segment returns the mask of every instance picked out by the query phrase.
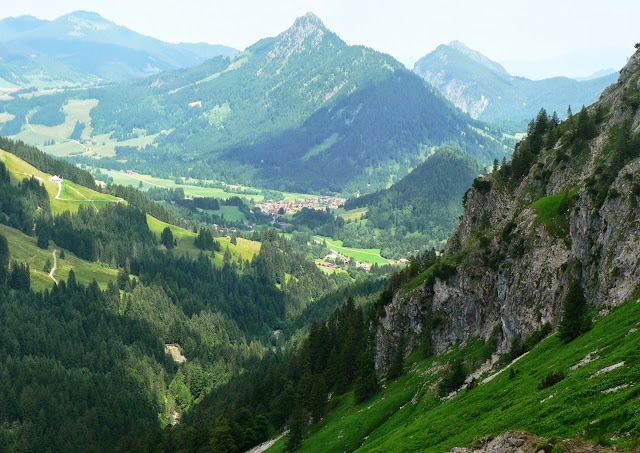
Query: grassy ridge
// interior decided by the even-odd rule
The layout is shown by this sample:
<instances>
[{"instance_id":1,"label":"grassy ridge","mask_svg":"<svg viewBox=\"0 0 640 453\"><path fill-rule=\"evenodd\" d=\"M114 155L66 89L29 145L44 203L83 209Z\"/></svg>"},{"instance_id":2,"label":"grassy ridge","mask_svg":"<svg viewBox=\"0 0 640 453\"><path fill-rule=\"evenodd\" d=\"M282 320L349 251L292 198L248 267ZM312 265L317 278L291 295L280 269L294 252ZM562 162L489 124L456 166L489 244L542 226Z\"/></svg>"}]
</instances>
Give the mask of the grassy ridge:
<instances>
[{"instance_id":1,"label":"grassy ridge","mask_svg":"<svg viewBox=\"0 0 640 453\"><path fill-rule=\"evenodd\" d=\"M58 192L58 184L47 180L51 175L40 170L16 156L3 150L0 150L0 158L16 180L20 180L34 176L40 180L45 186L49 195L51 208L53 214L58 214L65 211L77 212L79 205L87 206L92 205L97 208L104 206L104 204L118 201L118 199L112 195L101 193L75 183L69 180L63 180L62 184L61 199L55 199ZM91 200L101 200L96 202Z\"/></svg>"},{"instance_id":2,"label":"grassy ridge","mask_svg":"<svg viewBox=\"0 0 640 453\"><path fill-rule=\"evenodd\" d=\"M312 428L300 451L325 451L329 452L358 451L391 452L422 451L443 451L456 446L470 446L478 436L501 433L508 430L524 430L548 438L583 437L588 440L614 444L623 448L637 446L640 440L640 386L638 380L640 369L640 329L640 306L637 296L594 323L592 330L567 345L554 334L510 367L515 371L507 370L490 381L471 390L464 390L450 401L442 402L436 399L434 384L443 371L438 366L455 357L478 357L482 350L481 342L471 342L467 348L426 360L420 360L420 351L415 352L404 365L409 373L387 385L378 395L359 405L354 404L351 393L340 398L332 412L319 424ZM540 383L551 370L566 373L566 379L540 390ZM285 438L268 451L284 451ZM594 360L588 363L584 359L591 353Z\"/></svg>"},{"instance_id":3,"label":"grassy ridge","mask_svg":"<svg viewBox=\"0 0 640 453\"><path fill-rule=\"evenodd\" d=\"M566 237L569 233L569 223L568 216L566 215L568 199L568 195L563 193L556 194L541 198L530 205L536 212L537 216L535 221L543 223L547 226L549 232L560 238Z\"/></svg>"}]
</instances>

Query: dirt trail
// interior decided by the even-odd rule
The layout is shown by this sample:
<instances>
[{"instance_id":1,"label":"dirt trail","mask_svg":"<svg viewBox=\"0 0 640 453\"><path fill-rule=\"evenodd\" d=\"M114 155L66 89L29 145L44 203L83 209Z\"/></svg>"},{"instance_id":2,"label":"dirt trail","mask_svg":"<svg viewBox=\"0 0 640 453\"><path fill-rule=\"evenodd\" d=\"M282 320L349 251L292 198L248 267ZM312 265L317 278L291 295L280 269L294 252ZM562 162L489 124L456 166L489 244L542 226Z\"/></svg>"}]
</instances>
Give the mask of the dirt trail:
<instances>
[{"instance_id":1,"label":"dirt trail","mask_svg":"<svg viewBox=\"0 0 640 453\"><path fill-rule=\"evenodd\" d=\"M94 199L90 199L76 189L70 186L66 186L75 192L83 198L83 200L71 199L62 198L60 197L62 190L62 182L58 181L58 192L54 199L63 201L80 202L111 202L120 203L124 200L120 197L116 197L116 200Z\"/></svg>"},{"instance_id":2,"label":"dirt trail","mask_svg":"<svg viewBox=\"0 0 640 453\"><path fill-rule=\"evenodd\" d=\"M280 439L290 431L288 430L287 430L277 437L255 447L250 450L249 450L244 453L262 453L266 451L268 449Z\"/></svg>"},{"instance_id":3,"label":"dirt trail","mask_svg":"<svg viewBox=\"0 0 640 453\"><path fill-rule=\"evenodd\" d=\"M58 286L59 282L54 276L54 274L57 268L57 258L56 254L58 250L54 249L52 252L53 258L53 266L49 272L49 276L55 283Z\"/></svg>"}]
</instances>

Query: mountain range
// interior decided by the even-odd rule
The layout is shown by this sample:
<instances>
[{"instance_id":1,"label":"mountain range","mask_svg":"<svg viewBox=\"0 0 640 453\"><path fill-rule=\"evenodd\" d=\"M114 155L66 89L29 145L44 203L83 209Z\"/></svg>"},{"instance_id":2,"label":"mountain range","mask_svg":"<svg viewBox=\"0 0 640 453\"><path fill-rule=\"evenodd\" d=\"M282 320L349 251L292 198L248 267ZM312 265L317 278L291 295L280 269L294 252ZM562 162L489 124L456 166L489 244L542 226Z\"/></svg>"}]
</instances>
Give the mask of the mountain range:
<instances>
[{"instance_id":1,"label":"mountain range","mask_svg":"<svg viewBox=\"0 0 640 453\"><path fill-rule=\"evenodd\" d=\"M596 78L580 81L563 77L556 77L540 80L533 80L509 74L504 67L458 41L454 41L447 45L440 45L433 51L416 62L413 71L422 77L435 87L450 101L473 118L493 123L510 123L521 127L535 117L540 109L544 108L549 112L556 111L560 118L565 118L568 105L577 110L583 105L589 105L595 102L604 88L615 82L618 75L614 72Z\"/></svg>"},{"instance_id":2,"label":"mountain range","mask_svg":"<svg viewBox=\"0 0 640 453\"><path fill-rule=\"evenodd\" d=\"M313 14L307 14L278 36L262 39L241 53L228 57L216 57L198 66L99 88L36 99L16 99L3 105L7 112L15 116L13 124L6 123L2 133L13 135L27 128L24 118L29 111L40 110L47 101L49 111L63 111L69 100L85 99L98 104L89 111L92 134L125 140L132 137L152 136L152 143L143 148L116 143L115 156L96 160L90 148L84 152L82 162L115 169L133 169L165 177L188 176L196 178L217 179L281 190L365 193L386 187L423 161L434 147L445 144L459 148L486 165L508 153L512 144L500 131L473 120L456 109L430 86L391 57L362 46L348 46ZM63 116L47 125L54 126L64 121Z\"/></svg>"},{"instance_id":3,"label":"mountain range","mask_svg":"<svg viewBox=\"0 0 640 453\"><path fill-rule=\"evenodd\" d=\"M0 82L6 87L37 87L42 88L115 81L144 76L162 71L196 65L217 55L232 55L238 51L227 46L203 44L170 44L138 33L103 18L95 12L76 11L50 21L30 16L10 17L0 21Z\"/></svg>"}]
</instances>

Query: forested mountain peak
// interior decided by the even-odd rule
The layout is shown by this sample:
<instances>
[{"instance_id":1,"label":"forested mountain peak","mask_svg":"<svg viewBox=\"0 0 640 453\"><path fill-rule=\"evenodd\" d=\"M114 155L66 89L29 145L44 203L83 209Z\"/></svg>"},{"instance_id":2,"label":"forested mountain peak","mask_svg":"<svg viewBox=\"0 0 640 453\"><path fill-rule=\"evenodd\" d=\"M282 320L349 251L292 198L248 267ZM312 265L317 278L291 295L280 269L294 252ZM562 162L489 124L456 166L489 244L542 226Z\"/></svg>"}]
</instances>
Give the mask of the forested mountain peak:
<instances>
[{"instance_id":1,"label":"forested mountain peak","mask_svg":"<svg viewBox=\"0 0 640 453\"><path fill-rule=\"evenodd\" d=\"M238 51L225 46L205 44L169 43L141 34L104 18L97 13L89 11L75 11L52 20L43 20L28 16L0 20L0 42L8 44L0 62L0 76L17 87L63 86L94 83L97 77L107 81L122 80L156 73L161 71L197 65L217 55L232 55ZM46 74L46 83L40 80L40 74Z\"/></svg>"},{"instance_id":2,"label":"forested mountain peak","mask_svg":"<svg viewBox=\"0 0 640 453\"><path fill-rule=\"evenodd\" d=\"M47 37L52 37L76 40L102 40L113 41L114 33L125 31L135 34L136 33L116 24L104 18L99 13L88 11L79 10L64 15L50 21L44 20L37 22L38 27L33 27L21 34L5 36L2 40L26 40L41 39Z\"/></svg>"},{"instance_id":3,"label":"forested mountain peak","mask_svg":"<svg viewBox=\"0 0 640 453\"><path fill-rule=\"evenodd\" d=\"M10 17L0 20L0 41L5 41L10 37L18 33L24 32L37 27L46 22L46 21L30 15L23 15L15 17Z\"/></svg>"}]
</instances>

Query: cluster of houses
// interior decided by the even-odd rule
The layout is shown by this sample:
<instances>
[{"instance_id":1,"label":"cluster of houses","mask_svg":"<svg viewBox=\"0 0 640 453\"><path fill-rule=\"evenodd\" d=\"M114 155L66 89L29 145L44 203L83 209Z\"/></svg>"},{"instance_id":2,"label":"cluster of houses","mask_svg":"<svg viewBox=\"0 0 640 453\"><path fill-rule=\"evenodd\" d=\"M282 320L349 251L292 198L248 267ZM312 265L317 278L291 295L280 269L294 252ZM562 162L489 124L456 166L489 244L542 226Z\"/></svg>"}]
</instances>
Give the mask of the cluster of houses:
<instances>
[{"instance_id":1,"label":"cluster of houses","mask_svg":"<svg viewBox=\"0 0 640 453\"><path fill-rule=\"evenodd\" d=\"M342 197L318 196L304 199L305 200L286 200L276 201L270 199L263 203L257 203L256 207L266 214L272 215L276 217L289 213L289 214L294 213L304 208L322 210L327 208L335 210L343 206L347 199Z\"/></svg>"}]
</instances>

